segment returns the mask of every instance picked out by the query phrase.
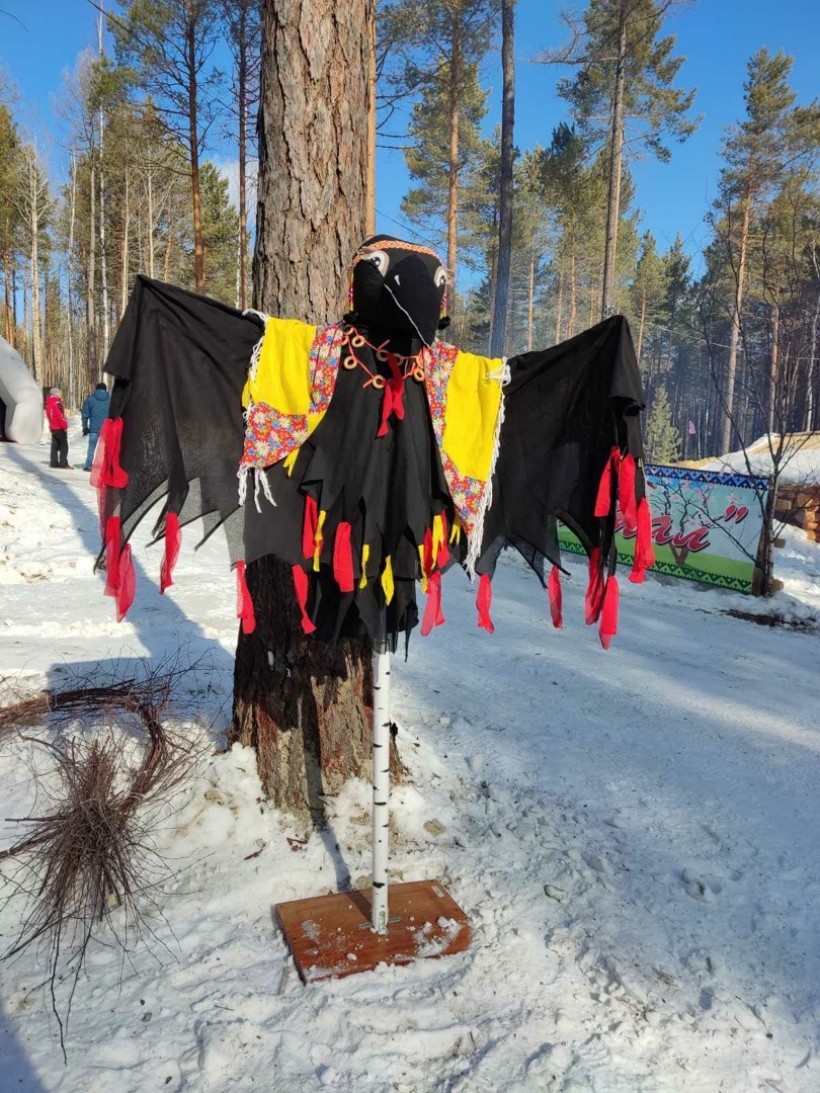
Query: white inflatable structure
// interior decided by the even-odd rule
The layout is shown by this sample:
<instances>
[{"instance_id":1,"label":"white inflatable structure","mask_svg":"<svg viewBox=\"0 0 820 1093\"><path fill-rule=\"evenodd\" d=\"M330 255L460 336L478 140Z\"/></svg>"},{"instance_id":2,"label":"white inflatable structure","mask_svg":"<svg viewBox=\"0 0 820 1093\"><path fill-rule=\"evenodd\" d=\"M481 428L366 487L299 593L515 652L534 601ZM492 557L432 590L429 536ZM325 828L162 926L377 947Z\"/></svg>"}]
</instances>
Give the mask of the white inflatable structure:
<instances>
[{"instance_id":1,"label":"white inflatable structure","mask_svg":"<svg viewBox=\"0 0 820 1093\"><path fill-rule=\"evenodd\" d=\"M0 399L5 405L5 419L4 430L6 439L22 443L38 443L41 438L43 423L43 394L19 354L4 338L0 337Z\"/></svg>"}]
</instances>

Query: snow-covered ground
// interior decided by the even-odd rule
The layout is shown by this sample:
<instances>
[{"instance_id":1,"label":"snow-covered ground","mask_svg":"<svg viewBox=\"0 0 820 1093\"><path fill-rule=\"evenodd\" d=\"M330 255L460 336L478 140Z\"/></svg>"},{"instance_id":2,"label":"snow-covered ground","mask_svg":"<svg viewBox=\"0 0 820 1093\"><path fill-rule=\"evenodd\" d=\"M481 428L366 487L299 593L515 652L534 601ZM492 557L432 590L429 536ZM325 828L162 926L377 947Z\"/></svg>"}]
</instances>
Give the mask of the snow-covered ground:
<instances>
[{"instance_id":1,"label":"snow-covered ground","mask_svg":"<svg viewBox=\"0 0 820 1093\"><path fill-rule=\"evenodd\" d=\"M264 807L251 751L214 752L228 724L235 624L233 584L222 543L182 553L171 593L158 596L159 550L136 549L139 589L129 621L119 626L90 564L98 534L93 492L84 473L51 471L45 447L0 446L0 676L19 689L52 686L98 662L127 671L135 659L157 660L179 646L200 665L179 701L178 722L203 749L203 760L156 837L172 876L156 894L164 915L150 921L171 952L131 942L126 960L116 945L95 945L74 1003L64 1067L35 952L0 966L0 1090L139 1093L152 1090L303 1092L330 1086L354 1093L754 1093L816 1093L820 1086L820 717L820 550L790 527L776 563L786 589L767 604L682 583L622 584L621 632L607 654L582 620L583 568L564 586L566 629L552 630L545 598L533 577L512 557L498 569L493 607L496 635L479 632L467 580L453 572L443 587L447 626L412 644L408 663L396 659L393 675L400 750L412 778L394 792L393 878L440 878L472 919L475 940L463 955L303 987L272 917L273 904L358 883L369 870L368 786L354 783L328 805L332 824L301 847L291 821ZM0 746L0 816L25 816L33 801L30 760L19 740ZM0 909L0 945L7 946L20 919L14 899ZM773 616L788 624L767 627L726 615L731 609ZM15 825L2 825L2 846L14 841Z\"/></svg>"}]
</instances>

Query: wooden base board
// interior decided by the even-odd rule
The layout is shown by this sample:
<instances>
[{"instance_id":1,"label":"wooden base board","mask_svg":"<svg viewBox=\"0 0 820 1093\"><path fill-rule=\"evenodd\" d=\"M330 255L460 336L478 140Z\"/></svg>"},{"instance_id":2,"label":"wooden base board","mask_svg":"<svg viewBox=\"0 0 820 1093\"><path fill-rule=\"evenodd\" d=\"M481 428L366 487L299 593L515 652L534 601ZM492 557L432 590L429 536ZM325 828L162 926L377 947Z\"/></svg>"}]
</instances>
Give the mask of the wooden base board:
<instances>
[{"instance_id":1,"label":"wooden base board","mask_svg":"<svg viewBox=\"0 0 820 1093\"><path fill-rule=\"evenodd\" d=\"M303 983L309 983L328 978L338 978L373 969L380 963L407 964L421 958L451 955L465 950L472 936L466 915L437 881L418 881L389 886L389 929L385 935L376 934L370 926L371 900L370 890L334 894L279 904L275 909Z\"/></svg>"}]
</instances>

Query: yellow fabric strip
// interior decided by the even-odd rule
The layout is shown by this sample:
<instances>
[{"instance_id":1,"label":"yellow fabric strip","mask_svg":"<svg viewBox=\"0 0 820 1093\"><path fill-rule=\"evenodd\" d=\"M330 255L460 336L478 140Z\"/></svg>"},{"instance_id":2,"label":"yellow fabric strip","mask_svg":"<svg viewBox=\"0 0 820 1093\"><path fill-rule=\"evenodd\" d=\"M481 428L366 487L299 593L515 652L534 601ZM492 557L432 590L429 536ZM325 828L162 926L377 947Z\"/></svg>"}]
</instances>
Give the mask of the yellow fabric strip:
<instances>
[{"instance_id":1,"label":"yellow fabric strip","mask_svg":"<svg viewBox=\"0 0 820 1093\"><path fill-rule=\"evenodd\" d=\"M418 549L421 567L421 587L423 592L426 593L428 585L428 578L424 568L424 548L423 544L419 544Z\"/></svg>"},{"instance_id":2,"label":"yellow fabric strip","mask_svg":"<svg viewBox=\"0 0 820 1093\"><path fill-rule=\"evenodd\" d=\"M381 583L385 598L386 605L389 605L392 600L395 589L393 577L391 556L387 556L385 560L384 566L381 577Z\"/></svg>"},{"instance_id":3,"label":"yellow fabric strip","mask_svg":"<svg viewBox=\"0 0 820 1093\"><path fill-rule=\"evenodd\" d=\"M434 565L436 564L440 548L445 540L445 534L444 523L441 513L434 516L432 528L432 553Z\"/></svg>"},{"instance_id":4,"label":"yellow fabric strip","mask_svg":"<svg viewBox=\"0 0 820 1093\"><path fill-rule=\"evenodd\" d=\"M307 415L311 407L311 385L310 352L317 328L293 319L268 318L266 325L258 362L253 375L249 375L243 394L243 404L264 402L283 414L296 415Z\"/></svg>"},{"instance_id":5,"label":"yellow fabric strip","mask_svg":"<svg viewBox=\"0 0 820 1093\"><path fill-rule=\"evenodd\" d=\"M320 557L324 541L323 536L323 527L327 514L326 510L320 510L318 517L317 527L314 538L313 571L320 572Z\"/></svg>"},{"instance_id":6,"label":"yellow fabric strip","mask_svg":"<svg viewBox=\"0 0 820 1093\"><path fill-rule=\"evenodd\" d=\"M359 588L362 589L366 588L368 581L366 570L366 567L369 559L370 551L369 544L365 543L362 548L361 561L361 576L359 584Z\"/></svg>"},{"instance_id":7,"label":"yellow fabric strip","mask_svg":"<svg viewBox=\"0 0 820 1093\"><path fill-rule=\"evenodd\" d=\"M450 534L449 540L451 544L456 544L460 543L461 537L461 528L458 523L454 522Z\"/></svg>"},{"instance_id":8,"label":"yellow fabric strip","mask_svg":"<svg viewBox=\"0 0 820 1093\"><path fill-rule=\"evenodd\" d=\"M299 449L296 449L283 459L283 465L287 472L289 478L292 476L293 470L299 453Z\"/></svg>"},{"instance_id":9,"label":"yellow fabric strip","mask_svg":"<svg viewBox=\"0 0 820 1093\"><path fill-rule=\"evenodd\" d=\"M498 379L487 379L491 373L500 373L503 362L499 359L488 358L460 351L456 356L448 383L443 440L443 448L456 466L459 474L484 482L488 480L491 468L496 423L501 405L502 389Z\"/></svg>"}]
</instances>

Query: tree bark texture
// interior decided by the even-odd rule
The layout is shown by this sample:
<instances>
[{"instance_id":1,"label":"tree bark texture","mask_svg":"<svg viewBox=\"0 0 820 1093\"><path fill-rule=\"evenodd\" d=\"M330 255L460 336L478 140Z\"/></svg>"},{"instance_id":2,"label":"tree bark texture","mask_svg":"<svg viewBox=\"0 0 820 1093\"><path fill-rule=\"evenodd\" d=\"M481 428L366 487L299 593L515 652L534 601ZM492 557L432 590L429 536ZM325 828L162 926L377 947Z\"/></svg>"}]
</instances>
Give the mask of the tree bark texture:
<instances>
[{"instance_id":1,"label":"tree bark texture","mask_svg":"<svg viewBox=\"0 0 820 1093\"><path fill-rule=\"evenodd\" d=\"M199 153L198 108L197 61L194 23L189 21L186 45L186 54L188 77L188 118L192 192L192 209L194 240L194 267L196 291L203 294L205 287L205 267L202 222Z\"/></svg>"},{"instance_id":2,"label":"tree bark texture","mask_svg":"<svg viewBox=\"0 0 820 1093\"><path fill-rule=\"evenodd\" d=\"M339 317L346 305L346 289L352 254L365 236L366 209L369 23L373 13L372 0L358 0L342 9L332 0L264 0L261 98L259 122L259 197L254 268L254 306L271 314L319 323ZM254 634L240 636L236 658L232 739L255 747L264 789L278 807L321 820L321 794L336 792L347 777L370 777L371 648L366 640L325 645L302 636L289 568L269 556L247 566L247 577L258 623Z\"/></svg>"},{"instance_id":3,"label":"tree bark texture","mask_svg":"<svg viewBox=\"0 0 820 1093\"><path fill-rule=\"evenodd\" d=\"M372 0L357 0L342 7L331 0L264 0L263 11L262 75L258 138L259 150L259 179L256 248L254 258L254 294L256 305L276 313L319 323L338 318L346 306L347 278L353 252L365 236L367 133L368 24L372 11Z\"/></svg>"},{"instance_id":4,"label":"tree bark texture","mask_svg":"<svg viewBox=\"0 0 820 1093\"><path fill-rule=\"evenodd\" d=\"M240 5L239 21L237 76L238 81L239 159L239 219L240 223L239 248L239 280L240 284L239 305L242 310L247 309L248 269L247 191L247 154L248 66L247 13L245 5Z\"/></svg>"},{"instance_id":5,"label":"tree bark texture","mask_svg":"<svg viewBox=\"0 0 820 1093\"><path fill-rule=\"evenodd\" d=\"M509 300L514 198L513 173L514 148L513 143L515 91L514 30L515 0L502 0L501 6L502 20L502 56L503 90L502 103L498 256L496 290L494 296L494 315L492 329L491 356L500 357L505 354L508 308Z\"/></svg>"},{"instance_id":6,"label":"tree bark texture","mask_svg":"<svg viewBox=\"0 0 820 1093\"><path fill-rule=\"evenodd\" d=\"M601 318L606 318L615 311L615 287L618 232L620 212L620 201L624 131L624 103L626 52L626 3L622 0L620 17L619 40L612 114L612 127L610 141L610 168L604 265L601 307Z\"/></svg>"}]
</instances>

